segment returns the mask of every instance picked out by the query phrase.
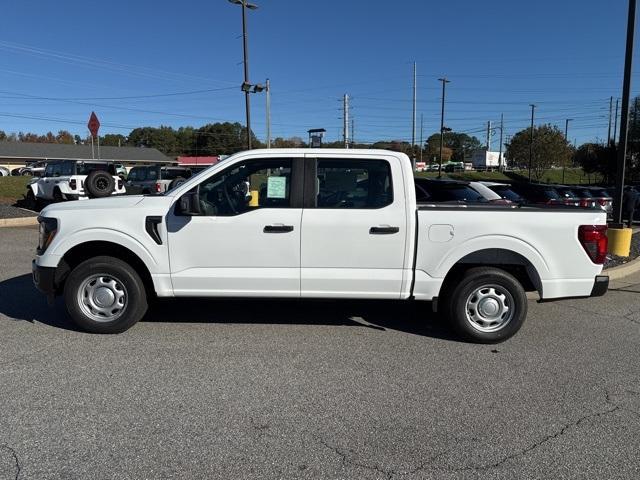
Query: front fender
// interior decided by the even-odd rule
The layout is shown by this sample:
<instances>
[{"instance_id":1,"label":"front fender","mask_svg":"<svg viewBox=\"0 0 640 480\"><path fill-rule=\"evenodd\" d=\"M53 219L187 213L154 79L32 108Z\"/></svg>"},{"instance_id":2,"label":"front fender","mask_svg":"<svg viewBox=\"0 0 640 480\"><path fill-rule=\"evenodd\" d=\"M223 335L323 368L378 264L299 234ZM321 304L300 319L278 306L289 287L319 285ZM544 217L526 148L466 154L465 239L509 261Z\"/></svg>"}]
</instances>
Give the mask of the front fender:
<instances>
[{"instance_id":1,"label":"front fender","mask_svg":"<svg viewBox=\"0 0 640 480\"><path fill-rule=\"evenodd\" d=\"M47 250L44 256L40 257L39 265L44 266L57 267L59 261L68 251L77 246L84 243L99 241L102 242L110 242L126 248L132 252L144 263L151 274L160 273L167 273L159 271L160 264L150 251L140 241L129 235L120 231L104 228L91 228L89 229L79 230L71 234L66 234L61 236L57 236ZM61 233L64 232L64 223L60 227Z\"/></svg>"}]
</instances>

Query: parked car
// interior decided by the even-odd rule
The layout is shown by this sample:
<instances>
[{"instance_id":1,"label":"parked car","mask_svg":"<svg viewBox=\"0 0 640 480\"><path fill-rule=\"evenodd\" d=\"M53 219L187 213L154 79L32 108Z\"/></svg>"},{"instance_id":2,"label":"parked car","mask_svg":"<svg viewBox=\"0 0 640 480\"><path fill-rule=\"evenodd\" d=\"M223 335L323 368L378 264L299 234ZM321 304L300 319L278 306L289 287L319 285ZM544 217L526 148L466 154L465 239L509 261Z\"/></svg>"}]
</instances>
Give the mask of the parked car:
<instances>
[{"instance_id":1,"label":"parked car","mask_svg":"<svg viewBox=\"0 0 640 480\"><path fill-rule=\"evenodd\" d=\"M509 190L511 190L524 199L526 204L542 205L565 205L565 201L556 190L554 187L546 184L526 183L512 183Z\"/></svg>"},{"instance_id":2,"label":"parked car","mask_svg":"<svg viewBox=\"0 0 640 480\"><path fill-rule=\"evenodd\" d=\"M47 201L60 202L66 200L73 200L91 198L98 198L125 193L124 181L116 175L114 164L110 162L90 161L61 160L48 162L43 175L39 178L34 180L27 185L26 201L28 206L35 207L40 201Z\"/></svg>"},{"instance_id":3,"label":"parked car","mask_svg":"<svg viewBox=\"0 0 640 480\"><path fill-rule=\"evenodd\" d=\"M446 179L437 179L415 178L415 185L416 197L418 202L435 202L462 203L487 203L490 201L476 190L471 187L468 182L458 181Z\"/></svg>"},{"instance_id":4,"label":"parked car","mask_svg":"<svg viewBox=\"0 0 640 480\"><path fill-rule=\"evenodd\" d=\"M402 153L376 150L302 149L269 149L238 153L163 195L110 197L77 203L73 208L58 204L47 206L40 214L39 244L33 266L34 284L50 297L62 294L70 316L81 329L98 333L118 333L132 327L146 312L148 297L269 297L432 301L432 308L444 312L454 329L467 339L477 342L499 342L517 333L528 314L525 290L538 290L542 300L603 295L608 287L608 277L601 274L607 251L606 214L602 211L574 209L558 211L528 206L513 208L504 205L440 203L416 201L413 171L408 157ZM468 186L451 188L474 192Z\"/></svg>"},{"instance_id":5,"label":"parked car","mask_svg":"<svg viewBox=\"0 0 640 480\"><path fill-rule=\"evenodd\" d=\"M131 169L127 178L127 189L129 193L140 194L150 194L163 193L179 185L192 176L191 169L177 166L167 166L152 165L148 166L136 166Z\"/></svg>"},{"instance_id":6,"label":"parked car","mask_svg":"<svg viewBox=\"0 0 640 480\"><path fill-rule=\"evenodd\" d=\"M469 181L469 186L482 195L486 199L491 203L508 204L514 203L512 201L503 197L492 190L481 182Z\"/></svg>"},{"instance_id":7,"label":"parked car","mask_svg":"<svg viewBox=\"0 0 640 480\"><path fill-rule=\"evenodd\" d=\"M488 182L479 182L486 186L498 195L504 200L508 200L513 203L522 204L526 203L526 200L520 195L513 190L510 184L506 184L494 182Z\"/></svg>"},{"instance_id":8,"label":"parked car","mask_svg":"<svg viewBox=\"0 0 640 480\"><path fill-rule=\"evenodd\" d=\"M10 170L8 168L0 166L0 176L10 176L11 174Z\"/></svg>"},{"instance_id":9,"label":"parked car","mask_svg":"<svg viewBox=\"0 0 640 480\"><path fill-rule=\"evenodd\" d=\"M126 180L127 176L127 169L121 164L114 164L115 171L117 175L121 178Z\"/></svg>"},{"instance_id":10,"label":"parked car","mask_svg":"<svg viewBox=\"0 0 640 480\"><path fill-rule=\"evenodd\" d=\"M602 187L588 187L591 195L597 207L604 210L609 214L611 214L613 209L613 200L612 196L608 190Z\"/></svg>"},{"instance_id":11,"label":"parked car","mask_svg":"<svg viewBox=\"0 0 640 480\"><path fill-rule=\"evenodd\" d=\"M26 165L28 166L18 168L11 171L11 174L15 176L30 176L39 177L43 175L47 164L48 163L43 161L41 162L36 162Z\"/></svg>"},{"instance_id":12,"label":"parked car","mask_svg":"<svg viewBox=\"0 0 640 480\"><path fill-rule=\"evenodd\" d=\"M581 203L581 199L579 195L572 189L574 188L562 185L553 185L553 187L558 193L562 199L565 205L575 206L588 206L588 202L585 201L584 205Z\"/></svg>"}]
</instances>

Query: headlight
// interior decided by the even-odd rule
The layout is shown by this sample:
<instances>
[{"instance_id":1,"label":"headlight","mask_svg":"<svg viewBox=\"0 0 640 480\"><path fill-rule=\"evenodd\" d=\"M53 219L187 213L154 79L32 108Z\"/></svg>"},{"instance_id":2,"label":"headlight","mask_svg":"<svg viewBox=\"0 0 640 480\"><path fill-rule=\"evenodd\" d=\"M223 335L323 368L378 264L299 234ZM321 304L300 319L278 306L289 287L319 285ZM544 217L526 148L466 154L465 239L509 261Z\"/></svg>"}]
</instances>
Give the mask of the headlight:
<instances>
[{"instance_id":1,"label":"headlight","mask_svg":"<svg viewBox=\"0 0 640 480\"><path fill-rule=\"evenodd\" d=\"M41 256L50 244L54 237L57 231L57 220L53 218L38 217L39 227L39 241L37 249L37 254Z\"/></svg>"}]
</instances>

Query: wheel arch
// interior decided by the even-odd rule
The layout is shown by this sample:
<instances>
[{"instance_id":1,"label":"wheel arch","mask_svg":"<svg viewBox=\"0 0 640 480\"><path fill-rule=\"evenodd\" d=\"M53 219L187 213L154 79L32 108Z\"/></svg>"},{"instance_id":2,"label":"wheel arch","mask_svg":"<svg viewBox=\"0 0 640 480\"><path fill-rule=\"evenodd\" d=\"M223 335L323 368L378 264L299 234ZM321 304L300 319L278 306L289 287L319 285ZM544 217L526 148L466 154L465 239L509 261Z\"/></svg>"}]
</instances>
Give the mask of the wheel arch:
<instances>
[{"instance_id":1,"label":"wheel arch","mask_svg":"<svg viewBox=\"0 0 640 480\"><path fill-rule=\"evenodd\" d=\"M156 290L151 273L147 265L140 256L130 249L120 244L109 241L100 240L98 241L88 241L76 244L64 253L56 270L55 281L57 291L60 292L64 288L64 284L70 272L78 265L84 261L97 256L108 256L120 259L133 267L142 280L148 295L155 295Z\"/></svg>"},{"instance_id":2,"label":"wheel arch","mask_svg":"<svg viewBox=\"0 0 640 480\"><path fill-rule=\"evenodd\" d=\"M444 278L441 289L441 293L446 292L457 279L469 269L477 267L493 267L504 270L514 276L521 284L526 291L536 291L542 294L542 281L540 273L537 267L526 257L520 253L506 248L485 248L467 254L457 260L450 268Z\"/></svg>"}]
</instances>

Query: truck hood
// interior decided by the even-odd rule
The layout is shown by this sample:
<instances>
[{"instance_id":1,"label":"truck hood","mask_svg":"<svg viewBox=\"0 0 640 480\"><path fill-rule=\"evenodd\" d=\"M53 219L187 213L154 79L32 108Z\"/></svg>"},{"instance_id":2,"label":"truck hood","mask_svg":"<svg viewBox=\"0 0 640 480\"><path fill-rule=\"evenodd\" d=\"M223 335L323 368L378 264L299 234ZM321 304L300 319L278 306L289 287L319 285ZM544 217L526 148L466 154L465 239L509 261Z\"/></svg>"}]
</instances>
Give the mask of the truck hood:
<instances>
[{"instance_id":1,"label":"truck hood","mask_svg":"<svg viewBox=\"0 0 640 480\"><path fill-rule=\"evenodd\" d=\"M145 197L141 195L134 195L130 196L113 196L105 198L82 200L78 200L51 204L41 211L41 216L51 216L58 212L67 211L71 210L75 211L103 209L115 209L130 208L135 206L141 202Z\"/></svg>"}]
</instances>

